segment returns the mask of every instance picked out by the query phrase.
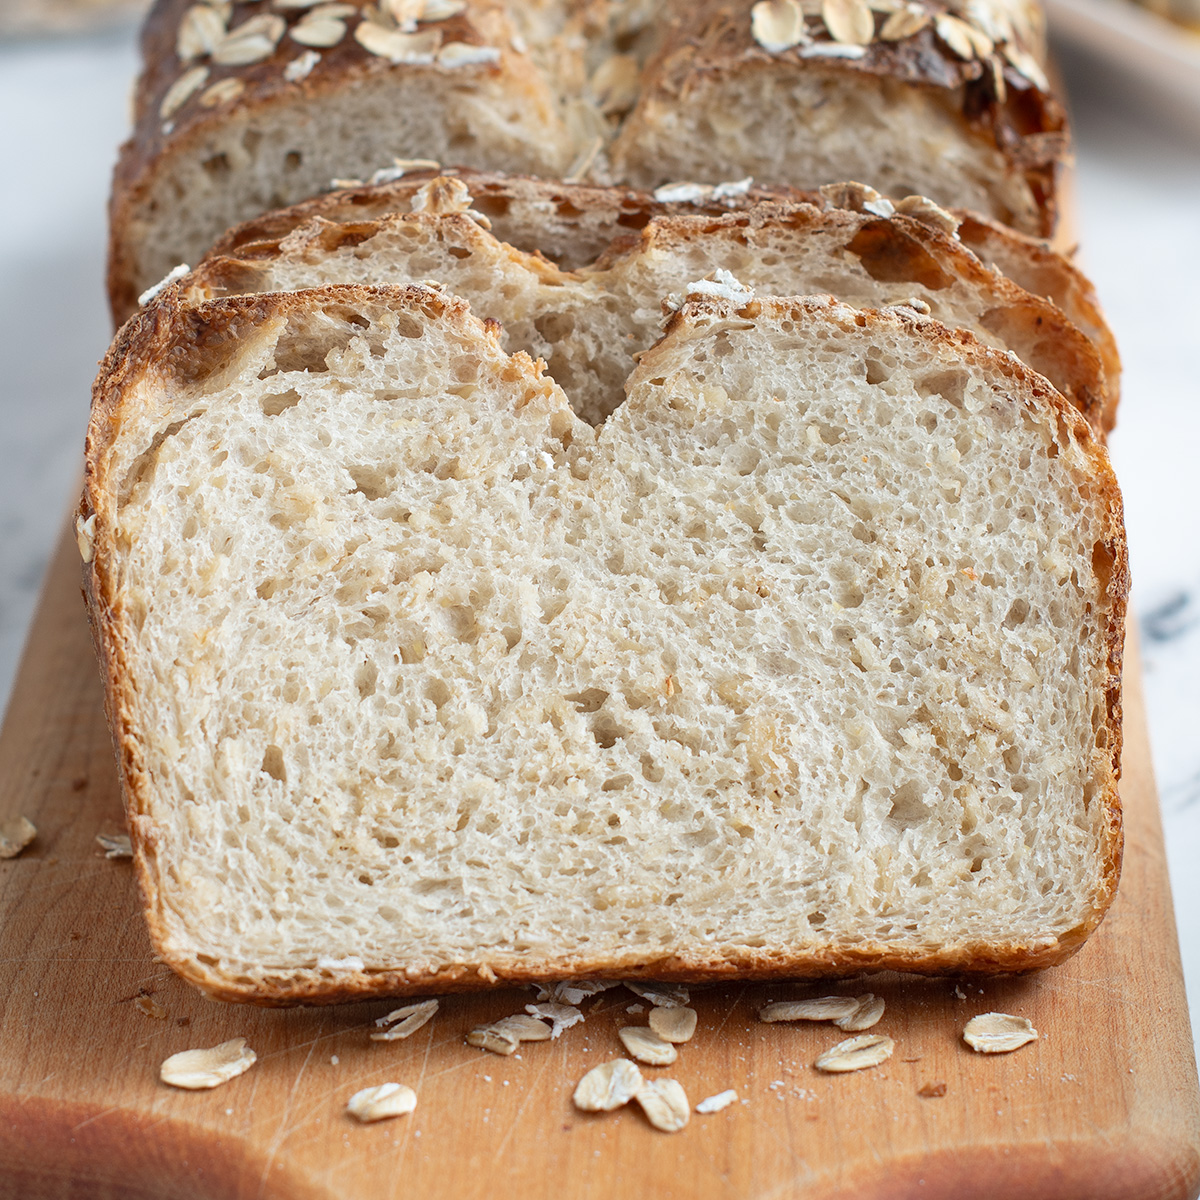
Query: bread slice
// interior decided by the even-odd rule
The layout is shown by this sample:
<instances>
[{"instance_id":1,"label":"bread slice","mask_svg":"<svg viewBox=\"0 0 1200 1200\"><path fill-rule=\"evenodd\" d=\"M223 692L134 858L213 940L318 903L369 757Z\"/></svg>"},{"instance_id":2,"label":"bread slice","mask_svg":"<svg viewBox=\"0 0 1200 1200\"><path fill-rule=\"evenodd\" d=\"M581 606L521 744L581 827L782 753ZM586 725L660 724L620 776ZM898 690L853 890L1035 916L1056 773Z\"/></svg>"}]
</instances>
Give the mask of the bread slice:
<instances>
[{"instance_id":1,"label":"bread slice","mask_svg":"<svg viewBox=\"0 0 1200 1200\"><path fill-rule=\"evenodd\" d=\"M723 270L760 293L782 295L827 292L856 306L914 305L952 327L966 329L997 349L1010 350L1049 380L1098 426L1116 407L1093 342L1054 305L989 270L953 236L955 218L915 196L892 216L816 205L765 203L723 215L655 216L640 233L613 245L597 262L568 274L539 255L520 252L482 228L465 180L449 177L431 180L411 197L415 212L336 222L316 216L278 240L243 247L240 257L211 257L179 285L179 293L192 301L231 294L302 289L332 283L384 284L435 280L504 327L506 348L543 358L581 416L596 425L623 400L625 381L636 357L660 336L663 297Z\"/></svg>"},{"instance_id":2,"label":"bread slice","mask_svg":"<svg viewBox=\"0 0 1200 1200\"><path fill-rule=\"evenodd\" d=\"M1119 867L1120 657L1127 574L1119 495L1105 454L1087 425L1036 373L911 311L861 311L825 298L728 301L692 296L631 375L627 400L598 431L575 416L562 389L458 301L431 287L329 287L180 306L157 302L124 327L97 379L78 532L135 852L156 951L183 976L217 996L266 1003L314 1002L580 976L700 980L829 974L876 967L932 973L1022 971L1061 961L1096 927L1114 893Z\"/></svg>"},{"instance_id":3,"label":"bread slice","mask_svg":"<svg viewBox=\"0 0 1200 1200\"><path fill-rule=\"evenodd\" d=\"M905 37L884 36L889 14L867 12L860 45L833 39L817 5L806 24L794 0L765 6L792 10L801 25L779 42L755 17L754 0L661 0L541 0L533 4L494 0L406 0L402 5L356 3L325 18L297 5L260 10L157 0L142 36L144 67L135 98L135 127L116 168L111 209L110 282L119 309L182 261L193 265L225 229L264 211L315 195L335 179L386 176L397 158L654 187L680 179L712 184L754 176L767 183L812 187L837 179L863 178L888 194L926 193L942 204L969 207L1038 235L1053 232L1055 174L1067 151L1066 116L1045 79L1041 11L1035 0L964 7L953 17L939 0L915 0Z\"/></svg>"},{"instance_id":4,"label":"bread slice","mask_svg":"<svg viewBox=\"0 0 1200 1200\"><path fill-rule=\"evenodd\" d=\"M837 185L810 192L788 187L664 189L657 195L625 187L606 187L460 169L455 172L469 188L472 208L487 218L495 237L517 249L547 257L567 271L586 267L607 252L614 241L634 239L655 216L720 216L750 210L763 203L806 204L879 216L888 212L888 202L862 185ZM943 228L958 224L952 236L981 261L1036 297L1047 299L1090 338L1103 366L1107 397L1102 423L1108 431L1115 420L1121 365L1115 339L1104 317L1093 285L1073 261L1046 241L1026 235L974 212L952 207ZM271 211L226 231L205 258L270 255L282 239L315 217L342 224L373 221L411 209L415 195L439 175L438 169L412 168L392 182L339 188L290 207ZM116 315L123 321L136 309L136 296L131 294Z\"/></svg>"}]
</instances>

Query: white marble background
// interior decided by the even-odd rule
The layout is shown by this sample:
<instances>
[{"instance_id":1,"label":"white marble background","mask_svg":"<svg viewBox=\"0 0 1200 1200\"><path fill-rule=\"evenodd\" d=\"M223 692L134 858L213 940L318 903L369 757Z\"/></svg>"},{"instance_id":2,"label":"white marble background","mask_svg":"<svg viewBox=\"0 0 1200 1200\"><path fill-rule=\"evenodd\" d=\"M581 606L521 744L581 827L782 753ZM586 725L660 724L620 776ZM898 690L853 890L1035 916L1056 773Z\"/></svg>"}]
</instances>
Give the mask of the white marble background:
<instances>
[{"instance_id":1,"label":"white marble background","mask_svg":"<svg viewBox=\"0 0 1200 1200\"><path fill-rule=\"evenodd\" d=\"M1152 736L1194 1031L1200 1033L1200 748L1200 260L1200 125L1173 118L1170 98L1136 97L1102 64L1066 54L1063 59L1076 113L1081 260L1094 279L1117 334L1126 365L1121 419L1111 447L1125 495ZM125 133L127 97L136 62L131 28L85 38L0 44L0 329L0 544L7 569L0 574L0 702L7 698L46 563L77 486L90 382L110 335L102 290L105 197L116 146Z\"/></svg>"}]
</instances>

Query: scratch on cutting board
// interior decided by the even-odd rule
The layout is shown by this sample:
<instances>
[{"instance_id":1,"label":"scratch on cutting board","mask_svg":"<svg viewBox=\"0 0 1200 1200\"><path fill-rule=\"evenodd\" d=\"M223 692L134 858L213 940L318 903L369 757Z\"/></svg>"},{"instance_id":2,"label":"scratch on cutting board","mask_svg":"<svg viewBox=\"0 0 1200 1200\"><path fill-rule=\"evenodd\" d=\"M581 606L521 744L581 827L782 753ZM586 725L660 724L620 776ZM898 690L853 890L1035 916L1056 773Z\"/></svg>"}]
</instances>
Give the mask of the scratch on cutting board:
<instances>
[{"instance_id":1,"label":"scratch on cutting board","mask_svg":"<svg viewBox=\"0 0 1200 1200\"><path fill-rule=\"evenodd\" d=\"M310 1041L307 1055L297 1072L287 1096L276 1132L265 1156L258 1192L259 1198L263 1195L268 1185L268 1177L279 1149L290 1132L290 1124L289 1120L300 1083L312 1059L318 1043L321 1039L320 1031L327 1019L326 1013L322 1012L317 1036Z\"/></svg>"},{"instance_id":2,"label":"scratch on cutting board","mask_svg":"<svg viewBox=\"0 0 1200 1200\"><path fill-rule=\"evenodd\" d=\"M120 1111L120 1105L113 1105L71 1127L71 1132L75 1133L87 1126L113 1113Z\"/></svg>"},{"instance_id":3,"label":"scratch on cutting board","mask_svg":"<svg viewBox=\"0 0 1200 1200\"><path fill-rule=\"evenodd\" d=\"M552 1055L540 1056L542 1060L538 1070L529 1081L525 1089L525 1097L513 1115L508 1128L501 1139L494 1152L494 1159L498 1161L501 1157L515 1130L517 1125L533 1098L536 1087L545 1073L552 1059Z\"/></svg>"}]
</instances>

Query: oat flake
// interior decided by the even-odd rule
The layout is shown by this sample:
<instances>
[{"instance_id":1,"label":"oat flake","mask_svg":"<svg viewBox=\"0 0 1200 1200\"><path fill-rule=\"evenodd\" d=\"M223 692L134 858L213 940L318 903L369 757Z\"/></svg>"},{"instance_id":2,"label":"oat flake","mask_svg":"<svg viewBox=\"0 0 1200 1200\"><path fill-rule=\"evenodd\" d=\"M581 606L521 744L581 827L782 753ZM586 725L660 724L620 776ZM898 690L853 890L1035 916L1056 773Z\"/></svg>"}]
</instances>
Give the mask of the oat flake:
<instances>
[{"instance_id":1,"label":"oat flake","mask_svg":"<svg viewBox=\"0 0 1200 1200\"><path fill-rule=\"evenodd\" d=\"M390 1082L363 1089L353 1095L347 1103L346 1112L365 1124L410 1113L416 1108L417 1098L415 1092L405 1085Z\"/></svg>"},{"instance_id":2,"label":"oat flake","mask_svg":"<svg viewBox=\"0 0 1200 1200\"><path fill-rule=\"evenodd\" d=\"M242 1074L254 1064L257 1057L254 1051L247 1047L245 1038L238 1037L210 1048L185 1051L168 1057L160 1066L160 1079L171 1086L188 1090L211 1089Z\"/></svg>"},{"instance_id":3,"label":"oat flake","mask_svg":"<svg viewBox=\"0 0 1200 1200\"><path fill-rule=\"evenodd\" d=\"M896 1045L892 1039L880 1035L864 1034L839 1043L818 1057L814 1063L816 1069L829 1073L841 1073L855 1071L876 1066L890 1058Z\"/></svg>"},{"instance_id":4,"label":"oat flake","mask_svg":"<svg viewBox=\"0 0 1200 1200\"><path fill-rule=\"evenodd\" d=\"M663 1132L677 1132L687 1125L690 1115L690 1105L684 1089L676 1080L661 1079L645 1083L635 1096L651 1124Z\"/></svg>"},{"instance_id":5,"label":"oat flake","mask_svg":"<svg viewBox=\"0 0 1200 1200\"><path fill-rule=\"evenodd\" d=\"M1039 1034L1027 1018L993 1012L974 1017L965 1025L962 1038L977 1052L989 1054L1010 1052L1038 1039Z\"/></svg>"},{"instance_id":6,"label":"oat flake","mask_svg":"<svg viewBox=\"0 0 1200 1200\"><path fill-rule=\"evenodd\" d=\"M645 1085L639 1069L634 1063L624 1059L617 1059L598 1066L587 1072L579 1082L573 1095L573 1101L576 1107L584 1111L612 1111L629 1102Z\"/></svg>"}]
</instances>

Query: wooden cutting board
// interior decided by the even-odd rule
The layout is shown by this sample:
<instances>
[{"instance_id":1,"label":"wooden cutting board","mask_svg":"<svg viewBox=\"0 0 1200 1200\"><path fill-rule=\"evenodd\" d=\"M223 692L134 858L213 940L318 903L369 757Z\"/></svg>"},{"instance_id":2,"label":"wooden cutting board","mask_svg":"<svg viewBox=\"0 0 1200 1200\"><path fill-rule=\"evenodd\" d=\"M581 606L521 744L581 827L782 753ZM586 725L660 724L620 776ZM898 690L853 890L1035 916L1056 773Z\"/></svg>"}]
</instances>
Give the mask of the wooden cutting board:
<instances>
[{"instance_id":1,"label":"wooden cutting board","mask_svg":"<svg viewBox=\"0 0 1200 1200\"><path fill-rule=\"evenodd\" d=\"M693 993L700 1028L672 1067L645 1070L680 1080L692 1102L733 1087L739 1102L672 1135L653 1130L635 1106L607 1115L575 1112L570 1093L585 1070L622 1053L615 1029L647 1019L622 987L585 1002L586 1023L508 1059L466 1046L463 1035L478 1023L521 1010L533 995L515 989L444 1000L437 1018L408 1041L371 1043L367 1034L387 1002L302 1010L259 1010L208 1002L152 959L129 862L106 860L94 838L124 829L116 779L79 589L77 551L66 537L50 573L0 741L0 816L24 813L39 833L22 857L0 864L0 1196L34 1200L216 1200L381 1200L391 1198L742 1200L926 1198L930 1200L1191 1200L1200 1190L1200 1106L1136 662L1127 671L1124 796L1127 842L1121 895L1100 930L1072 961L1037 978L974 982L875 976L835 984L726 986ZM829 1025L764 1025L755 1016L762 1002L831 991L882 994L889 1007L877 1030L896 1039L896 1055L883 1066L851 1075L821 1076L810 1064L844 1035ZM170 1053L245 1036L259 1059L247 1074L211 1092L183 1092L158 1083L158 1065ZM1041 1039L1009 1055L975 1055L960 1039L967 1018L993 1009L1028 1016ZM390 1080L411 1084L420 1099L413 1115L364 1127L343 1114L351 1093Z\"/></svg>"}]
</instances>

